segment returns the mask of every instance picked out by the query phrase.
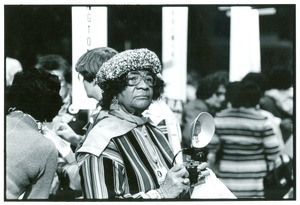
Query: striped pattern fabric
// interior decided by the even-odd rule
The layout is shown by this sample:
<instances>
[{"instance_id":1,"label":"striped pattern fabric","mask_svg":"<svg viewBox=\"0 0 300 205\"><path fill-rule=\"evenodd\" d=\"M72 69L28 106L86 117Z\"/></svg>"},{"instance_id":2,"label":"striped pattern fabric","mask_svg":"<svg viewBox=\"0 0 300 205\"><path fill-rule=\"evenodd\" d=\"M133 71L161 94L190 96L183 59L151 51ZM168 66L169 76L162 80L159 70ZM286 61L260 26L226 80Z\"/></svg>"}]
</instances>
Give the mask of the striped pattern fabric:
<instances>
[{"instance_id":1,"label":"striped pattern fabric","mask_svg":"<svg viewBox=\"0 0 300 205\"><path fill-rule=\"evenodd\" d=\"M137 127L125 135L113 138L107 147L99 157L88 153L81 153L79 157L80 171L85 198L90 199L105 199L128 198L149 198L150 194L146 193L159 188L159 181L165 178L165 174L170 167L173 157L173 153L166 138L160 130L148 124ZM158 160L155 162L148 146L151 146L157 154ZM142 132L142 128L146 130L146 136L144 136L144 132Z\"/></svg>"},{"instance_id":2,"label":"striped pattern fabric","mask_svg":"<svg viewBox=\"0 0 300 205\"><path fill-rule=\"evenodd\" d=\"M169 138L168 134L168 129L166 124L166 120L165 119L163 120L157 124L157 126L162 132L166 137L168 140Z\"/></svg>"},{"instance_id":3,"label":"striped pattern fabric","mask_svg":"<svg viewBox=\"0 0 300 205\"><path fill-rule=\"evenodd\" d=\"M237 198L260 198L264 197L263 184L263 178L266 174L266 167L267 163L265 159L266 157L270 160L275 159L279 153L279 144L278 139L275 135L272 128L268 123L267 118L261 115L258 111L251 109L240 108L226 110L218 114L215 118L216 129L215 133L218 138L220 148L219 175L220 180L234 193Z\"/></svg>"}]
</instances>

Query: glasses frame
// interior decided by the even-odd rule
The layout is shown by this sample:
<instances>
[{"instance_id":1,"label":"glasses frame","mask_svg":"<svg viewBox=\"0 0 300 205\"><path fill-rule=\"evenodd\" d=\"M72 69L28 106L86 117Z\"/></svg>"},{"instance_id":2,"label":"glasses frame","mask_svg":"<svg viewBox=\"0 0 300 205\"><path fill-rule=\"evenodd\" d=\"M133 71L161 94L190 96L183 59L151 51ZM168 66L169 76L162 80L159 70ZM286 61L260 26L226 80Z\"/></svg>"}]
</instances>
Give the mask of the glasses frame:
<instances>
[{"instance_id":1,"label":"glasses frame","mask_svg":"<svg viewBox=\"0 0 300 205\"><path fill-rule=\"evenodd\" d=\"M142 78L145 83L146 84L150 87L154 87L155 86L157 81L157 77L153 74L149 73L142 75L142 74L138 72L139 73L130 73L129 72L126 77L127 85L130 86L135 86L137 85L141 82ZM129 77L128 75L134 75L139 76L139 80L138 78L137 83L131 84L133 83L129 83L130 79L129 81ZM147 82L146 77L150 75L153 79L153 81L152 85Z\"/></svg>"}]
</instances>

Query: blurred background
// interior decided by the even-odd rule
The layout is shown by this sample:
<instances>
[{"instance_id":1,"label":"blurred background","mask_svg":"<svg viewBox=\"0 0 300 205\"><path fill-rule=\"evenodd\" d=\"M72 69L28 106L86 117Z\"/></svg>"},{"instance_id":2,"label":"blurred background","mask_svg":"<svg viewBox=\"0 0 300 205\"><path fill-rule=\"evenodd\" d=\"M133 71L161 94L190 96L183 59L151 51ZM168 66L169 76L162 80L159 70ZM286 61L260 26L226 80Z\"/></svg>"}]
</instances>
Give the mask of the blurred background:
<instances>
[{"instance_id":1,"label":"blurred background","mask_svg":"<svg viewBox=\"0 0 300 205\"><path fill-rule=\"evenodd\" d=\"M39 56L53 53L63 56L71 65L72 61L72 19L71 11L72 6L68 5L4 5L5 19L5 56L11 57L19 60L24 68L34 65ZM216 71L229 69L230 21L230 17L226 14L226 10L222 10L222 5L186 5L188 8L188 31L187 54L187 71L190 75L189 81ZM146 47L157 53L160 58L162 57L162 5L108 5L108 46L120 51L130 48L135 48ZM290 5L250 5L254 8L267 8L271 7L276 9L276 14L272 15L260 15L259 19L260 23L259 29L260 33L261 65L262 72L266 71L274 64L290 63L294 64L295 42L295 5Z\"/></svg>"}]
</instances>

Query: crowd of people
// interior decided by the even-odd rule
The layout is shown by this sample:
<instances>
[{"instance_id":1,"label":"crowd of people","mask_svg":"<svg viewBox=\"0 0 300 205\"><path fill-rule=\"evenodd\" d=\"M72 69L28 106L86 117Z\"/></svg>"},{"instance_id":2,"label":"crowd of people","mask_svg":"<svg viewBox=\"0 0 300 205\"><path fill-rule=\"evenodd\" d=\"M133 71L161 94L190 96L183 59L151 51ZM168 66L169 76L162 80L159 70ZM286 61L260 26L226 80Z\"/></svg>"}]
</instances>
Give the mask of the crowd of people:
<instances>
[{"instance_id":1,"label":"crowd of people","mask_svg":"<svg viewBox=\"0 0 300 205\"><path fill-rule=\"evenodd\" d=\"M294 118L292 73L290 68L275 66L267 77L261 73L249 73L239 82L229 82L228 73L222 71L210 74L200 79L195 94L195 98L185 103L183 109L181 125L163 99L164 85L161 62L155 53L145 48L126 50L120 53L110 47L99 47L88 51L79 58L75 66L76 71L83 84L88 98L95 98L98 102L93 112L72 108L72 88L71 67L65 59L58 55L47 55L39 57L34 68L16 69L7 82L5 101L6 114L5 185L5 197L9 200L29 199L70 200L107 199L111 200L122 199L190 199L193 191L189 177L190 173L185 166L185 155L176 156L182 149L191 147L190 125L200 112L207 112L213 116L215 124L215 135L204 150L206 160L198 165L197 170L199 183L203 183L213 172L229 190L238 198L264 198L263 178L266 174L267 164L283 153L293 160L293 126ZM293 188L286 196L293 198Z\"/></svg>"}]
</instances>

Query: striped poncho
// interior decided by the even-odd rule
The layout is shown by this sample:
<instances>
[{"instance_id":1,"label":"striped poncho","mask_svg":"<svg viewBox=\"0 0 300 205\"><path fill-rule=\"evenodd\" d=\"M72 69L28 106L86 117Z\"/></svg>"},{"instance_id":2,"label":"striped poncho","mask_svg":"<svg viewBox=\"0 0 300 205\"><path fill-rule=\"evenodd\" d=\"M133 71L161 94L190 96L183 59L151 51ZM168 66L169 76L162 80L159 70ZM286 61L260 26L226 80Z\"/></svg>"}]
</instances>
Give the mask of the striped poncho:
<instances>
[{"instance_id":1,"label":"striped poncho","mask_svg":"<svg viewBox=\"0 0 300 205\"><path fill-rule=\"evenodd\" d=\"M119 111L101 111L93 128L89 131L83 144L77 151L77 160L79 164L82 181L82 186L84 193L86 199L105 199L128 198L159 198L158 193L154 190L159 188L165 177L168 170L171 166L173 156L173 152L166 138L160 130L156 128L153 124L143 117L137 117L124 112L120 109Z\"/></svg>"}]
</instances>

